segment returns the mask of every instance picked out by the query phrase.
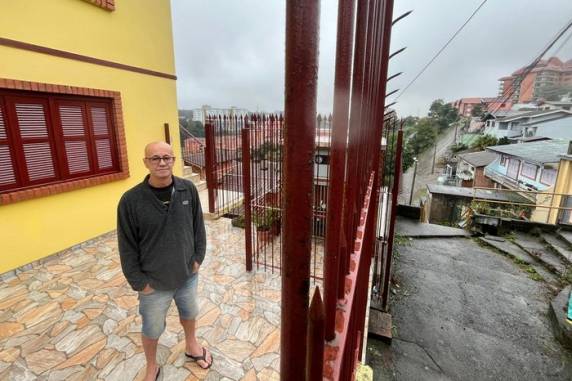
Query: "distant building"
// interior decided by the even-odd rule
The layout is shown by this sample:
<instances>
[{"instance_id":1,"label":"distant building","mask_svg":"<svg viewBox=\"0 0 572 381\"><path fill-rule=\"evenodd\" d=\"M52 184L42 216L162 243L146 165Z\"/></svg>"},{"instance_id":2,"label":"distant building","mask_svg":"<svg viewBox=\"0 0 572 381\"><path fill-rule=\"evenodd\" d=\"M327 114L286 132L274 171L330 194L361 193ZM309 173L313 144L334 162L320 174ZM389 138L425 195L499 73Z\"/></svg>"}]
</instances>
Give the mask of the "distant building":
<instances>
[{"instance_id":1,"label":"distant building","mask_svg":"<svg viewBox=\"0 0 572 381\"><path fill-rule=\"evenodd\" d=\"M481 98L461 98L461 99L451 102L452 106L457 109L459 115L467 117L471 116L472 111L477 105L481 105Z\"/></svg>"},{"instance_id":2,"label":"distant building","mask_svg":"<svg viewBox=\"0 0 572 381\"><path fill-rule=\"evenodd\" d=\"M541 60L528 74L524 75L526 67L521 68L512 73L511 75L500 78L499 93L500 98L512 93L510 100L514 103L526 103L535 101L542 98L546 98L554 94L554 91L560 88L572 87L572 60L562 62L558 57L552 57L547 60Z\"/></svg>"},{"instance_id":3,"label":"distant building","mask_svg":"<svg viewBox=\"0 0 572 381\"><path fill-rule=\"evenodd\" d=\"M470 98L462 98L455 101L451 102L451 105L458 110L459 115L466 117L472 116L472 112L475 107L479 105L481 106L483 111L492 110L507 110L511 108L512 103L508 102L501 102L500 99L489 97L474 97Z\"/></svg>"},{"instance_id":4,"label":"distant building","mask_svg":"<svg viewBox=\"0 0 572 381\"><path fill-rule=\"evenodd\" d=\"M425 217L425 222L438 224L453 225L459 223L465 214L466 209L470 207L473 201L511 202L516 203L525 203L528 201L518 194L501 192L495 190L477 189L436 184L427 184L427 198L423 206L423 214Z\"/></svg>"},{"instance_id":5,"label":"distant building","mask_svg":"<svg viewBox=\"0 0 572 381\"><path fill-rule=\"evenodd\" d=\"M499 139L505 137L517 140L524 138L528 138L538 136L554 139L572 139L572 111L560 109L555 109L551 110L521 111L514 111L503 113L490 114L486 116L484 133L495 137Z\"/></svg>"},{"instance_id":6,"label":"distant building","mask_svg":"<svg viewBox=\"0 0 572 381\"><path fill-rule=\"evenodd\" d=\"M204 105L199 108L192 109L192 121L200 121L204 125L205 121L208 116L213 116L217 115L224 116L241 116L251 114L248 110L232 106L228 108L214 108L209 105Z\"/></svg>"},{"instance_id":7,"label":"distant building","mask_svg":"<svg viewBox=\"0 0 572 381\"><path fill-rule=\"evenodd\" d=\"M552 206L557 207L572 208L572 148L570 144L566 154L561 155L558 174L554 191L557 195L555 195L552 201ZM549 223L556 224L572 225L572 210L563 209L559 210L553 209L548 217Z\"/></svg>"},{"instance_id":8,"label":"distant building","mask_svg":"<svg viewBox=\"0 0 572 381\"><path fill-rule=\"evenodd\" d=\"M456 175L461 181L461 187L483 187L492 188L494 184L491 180L484 175L484 168L492 162L496 158L497 154L493 152L485 151L476 152L458 155L458 159Z\"/></svg>"},{"instance_id":9,"label":"distant building","mask_svg":"<svg viewBox=\"0 0 572 381\"><path fill-rule=\"evenodd\" d=\"M534 142L487 147L487 151L496 153L497 156L493 162L486 166L484 172L485 176L492 180L496 188L513 190L528 199L531 204L545 206L551 204L553 197L549 195L554 189L558 175L561 156L568 152L568 141L560 140L547 140ZM548 208L542 207L535 207L530 220L541 222L546 222L548 216Z\"/></svg>"}]
</instances>

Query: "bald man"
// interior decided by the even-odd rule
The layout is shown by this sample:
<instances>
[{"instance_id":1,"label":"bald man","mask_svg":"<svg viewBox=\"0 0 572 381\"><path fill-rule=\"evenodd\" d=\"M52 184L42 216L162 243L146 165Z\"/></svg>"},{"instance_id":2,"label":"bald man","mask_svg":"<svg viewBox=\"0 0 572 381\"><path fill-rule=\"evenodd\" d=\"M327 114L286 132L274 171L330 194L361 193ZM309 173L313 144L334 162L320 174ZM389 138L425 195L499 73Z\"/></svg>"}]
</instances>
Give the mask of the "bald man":
<instances>
[{"instance_id":1,"label":"bald man","mask_svg":"<svg viewBox=\"0 0 572 381\"><path fill-rule=\"evenodd\" d=\"M117 227L119 248L122 270L131 287L139 293L139 311L142 317L142 341L147 363L146 376L145 380L150 381L158 379L161 370L156 361L157 341L164 330L167 312L173 300L177 306L186 341L186 358L195 362L204 369L210 368L213 360L209 351L198 343L195 332L195 324L198 313L197 292L198 272L204 258L206 249L206 234L198 192L192 182L174 176L172 171L175 160L171 146L163 141L147 144L143 161L149 173L142 182L126 192L119 201Z\"/></svg>"}]
</instances>

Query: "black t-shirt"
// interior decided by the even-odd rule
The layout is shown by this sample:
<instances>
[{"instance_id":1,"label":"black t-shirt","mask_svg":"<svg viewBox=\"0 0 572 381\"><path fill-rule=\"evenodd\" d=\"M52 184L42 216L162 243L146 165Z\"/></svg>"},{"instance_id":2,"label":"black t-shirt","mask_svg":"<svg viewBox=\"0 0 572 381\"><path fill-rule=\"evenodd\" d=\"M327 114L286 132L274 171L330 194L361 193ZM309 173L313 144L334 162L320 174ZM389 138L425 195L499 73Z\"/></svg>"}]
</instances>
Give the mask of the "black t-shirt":
<instances>
[{"instance_id":1,"label":"black t-shirt","mask_svg":"<svg viewBox=\"0 0 572 381\"><path fill-rule=\"evenodd\" d=\"M159 188L154 187L149 184L148 185L152 191L155 196L167 207L169 207L173 191L173 183L174 185L173 181L169 186L165 187Z\"/></svg>"}]
</instances>

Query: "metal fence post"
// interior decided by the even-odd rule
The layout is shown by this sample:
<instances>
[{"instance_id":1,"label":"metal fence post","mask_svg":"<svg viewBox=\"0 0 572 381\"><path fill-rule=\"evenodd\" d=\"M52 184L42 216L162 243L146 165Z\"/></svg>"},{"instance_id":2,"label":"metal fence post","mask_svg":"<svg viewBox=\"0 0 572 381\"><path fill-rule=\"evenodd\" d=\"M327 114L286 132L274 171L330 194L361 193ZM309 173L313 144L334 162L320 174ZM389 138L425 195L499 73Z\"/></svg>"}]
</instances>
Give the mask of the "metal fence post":
<instances>
[{"instance_id":1,"label":"metal fence post","mask_svg":"<svg viewBox=\"0 0 572 381\"><path fill-rule=\"evenodd\" d=\"M387 310L389 294L389 289L391 273L391 268L393 255L392 254L394 240L397 211L398 196L400 187L400 181L402 166L403 126L403 121L401 124L397 137L396 152L395 156L394 181L392 192L391 209L389 225L389 232L387 242L387 250L385 258L383 283L382 292L382 309Z\"/></svg>"},{"instance_id":2,"label":"metal fence post","mask_svg":"<svg viewBox=\"0 0 572 381\"><path fill-rule=\"evenodd\" d=\"M341 252L340 248L343 208L343 198L345 178L345 168L348 126L348 110L350 94L351 74L351 59L352 55L355 0L340 0L338 10L338 29L337 36L334 102L330 162L330 173L335 174L331 177L328 187L326 225L324 276L324 301L326 308L326 340L332 340L335 336L335 315L338 293L338 280L340 256Z\"/></svg>"},{"instance_id":3,"label":"metal fence post","mask_svg":"<svg viewBox=\"0 0 572 381\"><path fill-rule=\"evenodd\" d=\"M317 88L320 0L291 0L286 2L285 122L284 147L285 152L284 171L284 194L285 200L283 238L282 294L280 372L281 381L303 380L306 374L306 348L309 301L309 283L311 256L313 173L313 162L315 135Z\"/></svg>"},{"instance_id":4,"label":"metal fence post","mask_svg":"<svg viewBox=\"0 0 572 381\"><path fill-rule=\"evenodd\" d=\"M252 235L251 200L251 187L250 156L250 130L247 117L244 117L244 126L242 130L242 176L243 197L244 211L245 242L246 262L246 270L250 272L252 269Z\"/></svg>"},{"instance_id":5,"label":"metal fence post","mask_svg":"<svg viewBox=\"0 0 572 381\"><path fill-rule=\"evenodd\" d=\"M165 141L167 144L171 144L171 138L170 134L169 123L164 123L164 129Z\"/></svg>"},{"instance_id":6,"label":"metal fence post","mask_svg":"<svg viewBox=\"0 0 572 381\"><path fill-rule=\"evenodd\" d=\"M306 381L319 381L323 380L323 373L325 338L325 314L324 305L320 294L319 287L316 287L312 300L309 312L308 337L307 342L308 350L306 364L307 369L306 374Z\"/></svg>"},{"instance_id":7,"label":"metal fence post","mask_svg":"<svg viewBox=\"0 0 572 381\"><path fill-rule=\"evenodd\" d=\"M206 148L205 157L206 177L208 193L209 209L209 213L215 213L215 202L217 182L215 170L216 170L215 144L214 133L214 128L212 120L210 118L206 120L205 127L205 140Z\"/></svg>"}]
</instances>

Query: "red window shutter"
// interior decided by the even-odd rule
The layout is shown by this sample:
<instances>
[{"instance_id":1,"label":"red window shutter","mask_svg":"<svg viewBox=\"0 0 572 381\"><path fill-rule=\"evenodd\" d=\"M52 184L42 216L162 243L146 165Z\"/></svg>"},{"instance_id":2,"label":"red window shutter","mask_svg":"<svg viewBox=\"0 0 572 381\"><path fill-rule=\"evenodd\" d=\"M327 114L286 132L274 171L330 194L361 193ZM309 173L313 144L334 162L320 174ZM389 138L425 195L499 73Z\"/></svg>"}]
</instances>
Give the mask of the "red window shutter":
<instances>
[{"instance_id":1,"label":"red window shutter","mask_svg":"<svg viewBox=\"0 0 572 381\"><path fill-rule=\"evenodd\" d=\"M4 117L4 112L1 102L0 105L0 189L16 185L17 181L15 171L13 164L12 156L10 147L8 143L7 129ZM0 103L2 100L0 97Z\"/></svg>"},{"instance_id":2,"label":"red window shutter","mask_svg":"<svg viewBox=\"0 0 572 381\"><path fill-rule=\"evenodd\" d=\"M97 163L98 170L108 170L113 169L114 165L112 145L112 136L110 132L110 129L108 109L104 106L96 105L91 105L90 109L93 132L93 136L95 140Z\"/></svg>"},{"instance_id":3,"label":"red window shutter","mask_svg":"<svg viewBox=\"0 0 572 381\"><path fill-rule=\"evenodd\" d=\"M81 104L75 104L59 102L58 107L60 125L61 125L67 163L67 170L70 175L85 174L90 172L91 170L87 140L85 116L84 109Z\"/></svg>"},{"instance_id":4,"label":"red window shutter","mask_svg":"<svg viewBox=\"0 0 572 381\"><path fill-rule=\"evenodd\" d=\"M29 183L51 180L56 179L56 170L54 164L54 155L49 138L48 127L46 119L46 105L42 102L36 102L24 100L16 100L14 103L16 116L18 123L18 129L20 134Z\"/></svg>"}]
</instances>

